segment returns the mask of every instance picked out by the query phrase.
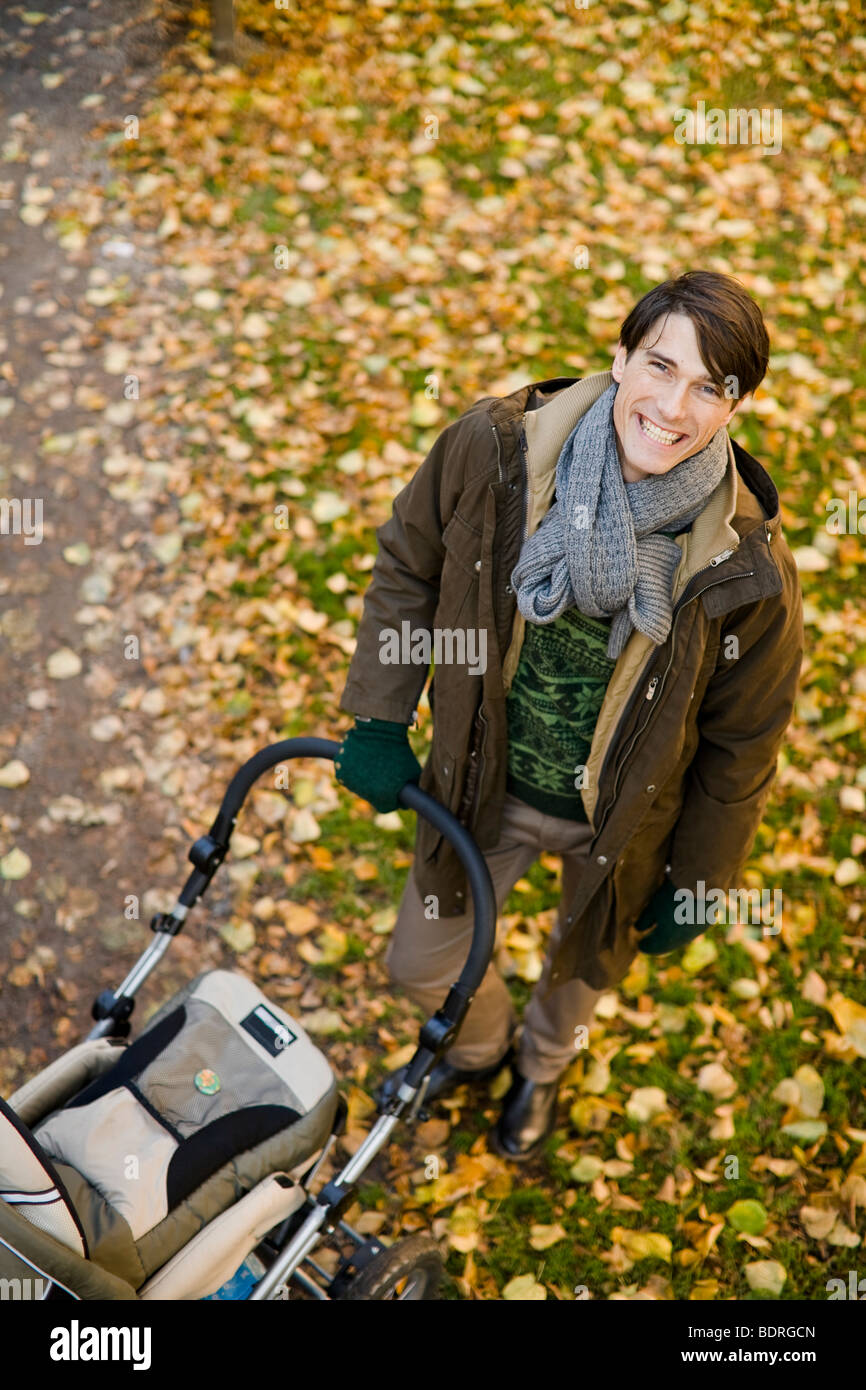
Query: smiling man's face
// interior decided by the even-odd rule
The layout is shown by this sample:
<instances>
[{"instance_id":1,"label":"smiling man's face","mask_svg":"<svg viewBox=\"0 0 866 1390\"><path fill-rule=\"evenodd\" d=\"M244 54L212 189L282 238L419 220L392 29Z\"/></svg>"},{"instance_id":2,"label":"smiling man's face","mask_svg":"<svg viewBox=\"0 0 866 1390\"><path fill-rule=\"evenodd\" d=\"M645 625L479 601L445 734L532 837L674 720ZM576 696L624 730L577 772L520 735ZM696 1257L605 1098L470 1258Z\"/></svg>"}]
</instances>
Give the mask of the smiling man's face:
<instances>
[{"instance_id":1,"label":"smiling man's face","mask_svg":"<svg viewBox=\"0 0 866 1390\"><path fill-rule=\"evenodd\" d=\"M619 387L614 402L613 417L622 472L626 483L669 472L676 464L702 450L719 428L730 422L739 402L725 397L723 386L714 384L701 357L694 323L688 315L673 313L657 320L644 341L653 345L635 349L628 360L625 346L618 346L611 371Z\"/></svg>"}]
</instances>

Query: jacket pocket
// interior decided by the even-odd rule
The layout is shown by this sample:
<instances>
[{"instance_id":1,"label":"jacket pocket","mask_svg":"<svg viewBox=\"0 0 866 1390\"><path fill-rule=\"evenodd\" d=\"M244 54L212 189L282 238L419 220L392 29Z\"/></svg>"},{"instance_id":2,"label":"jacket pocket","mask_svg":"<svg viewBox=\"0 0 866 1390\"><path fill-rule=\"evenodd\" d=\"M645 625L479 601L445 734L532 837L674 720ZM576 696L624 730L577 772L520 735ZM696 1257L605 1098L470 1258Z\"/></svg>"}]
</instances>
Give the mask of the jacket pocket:
<instances>
[{"instance_id":1,"label":"jacket pocket","mask_svg":"<svg viewBox=\"0 0 866 1390\"><path fill-rule=\"evenodd\" d=\"M479 709L476 718L472 738L466 778L457 813L458 819L469 828L473 829L477 816L486 761L485 754L488 727L488 721L483 709Z\"/></svg>"},{"instance_id":2,"label":"jacket pocket","mask_svg":"<svg viewBox=\"0 0 866 1390\"><path fill-rule=\"evenodd\" d=\"M433 624L443 629L452 630L476 626L481 559L482 534L458 513L454 512L443 533L445 553L440 581L439 600Z\"/></svg>"},{"instance_id":3,"label":"jacket pocket","mask_svg":"<svg viewBox=\"0 0 866 1390\"><path fill-rule=\"evenodd\" d=\"M481 553L482 533L455 510L442 535L442 539L446 552L446 564L450 561L458 568L474 578L477 573Z\"/></svg>"}]
</instances>

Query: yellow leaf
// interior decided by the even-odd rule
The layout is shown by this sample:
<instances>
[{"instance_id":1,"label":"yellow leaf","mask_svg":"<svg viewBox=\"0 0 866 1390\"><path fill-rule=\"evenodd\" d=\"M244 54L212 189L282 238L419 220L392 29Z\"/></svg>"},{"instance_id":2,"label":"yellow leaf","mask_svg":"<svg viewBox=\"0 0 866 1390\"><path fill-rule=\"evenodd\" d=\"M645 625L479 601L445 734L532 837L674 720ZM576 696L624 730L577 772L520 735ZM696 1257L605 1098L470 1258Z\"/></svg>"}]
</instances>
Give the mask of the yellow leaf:
<instances>
[{"instance_id":1,"label":"yellow leaf","mask_svg":"<svg viewBox=\"0 0 866 1390\"><path fill-rule=\"evenodd\" d=\"M312 1034L328 1035L346 1031L346 1026L341 1017L336 1011L325 1008L319 1008L303 1016L302 1022L306 1031Z\"/></svg>"},{"instance_id":2,"label":"yellow leaf","mask_svg":"<svg viewBox=\"0 0 866 1390\"><path fill-rule=\"evenodd\" d=\"M593 1057L590 1063L580 1089L585 1092L592 1095L602 1095L610 1083L610 1069L608 1063Z\"/></svg>"},{"instance_id":3,"label":"yellow leaf","mask_svg":"<svg viewBox=\"0 0 866 1390\"><path fill-rule=\"evenodd\" d=\"M852 1248L860 1245L860 1236L851 1230L839 1216L827 1237L828 1244Z\"/></svg>"},{"instance_id":4,"label":"yellow leaf","mask_svg":"<svg viewBox=\"0 0 866 1390\"><path fill-rule=\"evenodd\" d=\"M699 1089L717 1099L726 1099L733 1095L737 1089L736 1082L731 1074L719 1063L714 1062L703 1066L698 1074L697 1083Z\"/></svg>"},{"instance_id":5,"label":"yellow leaf","mask_svg":"<svg viewBox=\"0 0 866 1390\"><path fill-rule=\"evenodd\" d=\"M824 1239L834 1227L838 1214L835 1209L826 1210L822 1208L805 1205L800 1210L799 1214L800 1220L808 1236L814 1239Z\"/></svg>"},{"instance_id":6,"label":"yellow leaf","mask_svg":"<svg viewBox=\"0 0 866 1390\"><path fill-rule=\"evenodd\" d=\"M419 1143L423 1146L428 1156L434 1150L443 1148L448 1140L451 1127L448 1120L436 1118L423 1122L417 1126L415 1133Z\"/></svg>"},{"instance_id":7,"label":"yellow leaf","mask_svg":"<svg viewBox=\"0 0 866 1390\"><path fill-rule=\"evenodd\" d=\"M433 400L425 397L424 393L416 393L413 399L410 415L410 423L423 427L437 425L441 417L441 407Z\"/></svg>"},{"instance_id":8,"label":"yellow leaf","mask_svg":"<svg viewBox=\"0 0 866 1390\"><path fill-rule=\"evenodd\" d=\"M460 1154L452 1171L441 1176L431 1184L417 1188L414 1195L419 1202L448 1203L469 1194L479 1188L491 1174L500 1172L505 1167L496 1156L487 1154L475 1156Z\"/></svg>"},{"instance_id":9,"label":"yellow leaf","mask_svg":"<svg viewBox=\"0 0 866 1390\"><path fill-rule=\"evenodd\" d=\"M304 631L312 635L318 634L328 623L327 614L315 611L311 609L303 608L298 610L296 621L299 627Z\"/></svg>"},{"instance_id":10,"label":"yellow leaf","mask_svg":"<svg viewBox=\"0 0 866 1390\"><path fill-rule=\"evenodd\" d=\"M326 965L333 964L342 959L346 952L348 941L346 932L332 924L328 924L317 937L316 941L321 953L319 963Z\"/></svg>"},{"instance_id":11,"label":"yellow leaf","mask_svg":"<svg viewBox=\"0 0 866 1390\"><path fill-rule=\"evenodd\" d=\"M504 1164L500 1171L495 1172L492 1177L483 1184L483 1191L485 1195L495 1201L499 1201L510 1195L513 1185L513 1174Z\"/></svg>"},{"instance_id":12,"label":"yellow leaf","mask_svg":"<svg viewBox=\"0 0 866 1390\"><path fill-rule=\"evenodd\" d=\"M724 1220L710 1226L703 1234L700 1238L697 1244L699 1250L702 1258L706 1257L714 1246L725 1225Z\"/></svg>"},{"instance_id":13,"label":"yellow leaf","mask_svg":"<svg viewBox=\"0 0 866 1390\"><path fill-rule=\"evenodd\" d=\"M857 1205L866 1207L866 1180L857 1173L849 1173L840 1190L843 1200L850 1203L852 1216Z\"/></svg>"},{"instance_id":14,"label":"yellow leaf","mask_svg":"<svg viewBox=\"0 0 866 1390\"><path fill-rule=\"evenodd\" d=\"M777 1298L787 1278L787 1272L782 1264L775 1260L754 1261L743 1268L748 1284L752 1290L769 1294Z\"/></svg>"},{"instance_id":15,"label":"yellow leaf","mask_svg":"<svg viewBox=\"0 0 866 1390\"><path fill-rule=\"evenodd\" d=\"M706 1279L697 1280L689 1292L689 1300L694 1301L710 1301L716 1298L719 1291L719 1284L717 1280L712 1278L704 1278Z\"/></svg>"},{"instance_id":16,"label":"yellow leaf","mask_svg":"<svg viewBox=\"0 0 866 1390\"><path fill-rule=\"evenodd\" d=\"M262 789L253 794L253 810L266 825L274 825L278 823L284 818L289 807L289 803L281 793Z\"/></svg>"},{"instance_id":17,"label":"yellow leaf","mask_svg":"<svg viewBox=\"0 0 866 1390\"><path fill-rule=\"evenodd\" d=\"M688 974L697 974L708 965L712 964L718 957L718 952L712 940L708 936L704 935L693 940L685 950L681 964L683 971Z\"/></svg>"},{"instance_id":18,"label":"yellow leaf","mask_svg":"<svg viewBox=\"0 0 866 1390\"><path fill-rule=\"evenodd\" d=\"M507 1301L542 1301L547 1299L546 1289L536 1281L532 1273L517 1276L508 1282L502 1292L502 1298Z\"/></svg>"},{"instance_id":19,"label":"yellow leaf","mask_svg":"<svg viewBox=\"0 0 866 1390\"><path fill-rule=\"evenodd\" d=\"M349 1089L347 1097L347 1128L356 1128L377 1111L377 1107L374 1100L363 1090L359 1086L352 1085Z\"/></svg>"},{"instance_id":20,"label":"yellow leaf","mask_svg":"<svg viewBox=\"0 0 866 1390\"><path fill-rule=\"evenodd\" d=\"M533 984L539 980L543 970L543 956L540 951L535 949L527 952L515 952L514 957L517 977L528 983Z\"/></svg>"},{"instance_id":21,"label":"yellow leaf","mask_svg":"<svg viewBox=\"0 0 866 1390\"><path fill-rule=\"evenodd\" d=\"M454 1210L447 1226L449 1244L462 1253L468 1253L478 1246L480 1220L478 1212L475 1208L467 1204L459 1204Z\"/></svg>"},{"instance_id":22,"label":"yellow leaf","mask_svg":"<svg viewBox=\"0 0 866 1390\"><path fill-rule=\"evenodd\" d=\"M14 759L0 768L0 787L9 788L16 788L26 783L30 778L30 772L26 765L19 759Z\"/></svg>"},{"instance_id":23,"label":"yellow leaf","mask_svg":"<svg viewBox=\"0 0 866 1390\"><path fill-rule=\"evenodd\" d=\"M678 1251L676 1257L677 1263L684 1268L688 1268L700 1262L703 1258L699 1251L690 1248Z\"/></svg>"},{"instance_id":24,"label":"yellow leaf","mask_svg":"<svg viewBox=\"0 0 866 1390\"><path fill-rule=\"evenodd\" d=\"M798 1106L800 1114L806 1118L817 1118L823 1106L824 1098L824 1084L818 1072L811 1065L801 1065L794 1074L794 1079L799 1089L799 1097Z\"/></svg>"},{"instance_id":25,"label":"yellow leaf","mask_svg":"<svg viewBox=\"0 0 866 1390\"><path fill-rule=\"evenodd\" d=\"M369 924L373 932L380 935L388 934L393 928L397 915L397 909L393 904L372 914L369 919Z\"/></svg>"},{"instance_id":26,"label":"yellow leaf","mask_svg":"<svg viewBox=\"0 0 866 1390\"><path fill-rule=\"evenodd\" d=\"M261 843L257 837L249 835L237 831L232 835L231 850L232 859L236 861L251 857L260 849Z\"/></svg>"},{"instance_id":27,"label":"yellow leaf","mask_svg":"<svg viewBox=\"0 0 866 1390\"><path fill-rule=\"evenodd\" d=\"M615 1243L609 1252L602 1252L599 1257L601 1261L608 1265L611 1271L616 1274L628 1272L633 1267L634 1261L629 1259L624 1248L621 1244Z\"/></svg>"},{"instance_id":28,"label":"yellow leaf","mask_svg":"<svg viewBox=\"0 0 866 1390\"><path fill-rule=\"evenodd\" d=\"M488 1094L493 1101L501 1100L510 1088L512 1083L512 1073L510 1067L506 1066L495 1076L488 1086Z\"/></svg>"},{"instance_id":29,"label":"yellow leaf","mask_svg":"<svg viewBox=\"0 0 866 1390\"><path fill-rule=\"evenodd\" d=\"M321 830L315 818L308 809L300 809L292 816L288 836L290 840L297 844L306 843L320 837Z\"/></svg>"},{"instance_id":30,"label":"yellow leaf","mask_svg":"<svg viewBox=\"0 0 866 1390\"><path fill-rule=\"evenodd\" d=\"M633 1091L626 1104L626 1113L629 1117L642 1123L648 1122L656 1116L661 1114L667 1109L667 1099L666 1094L661 1088L652 1086L648 1087L637 1088Z\"/></svg>"},{"instance_id":31,"label":"yellow leaf","mask_svg":"<svg viewBox=\"0 0 866 1390\"><path fill-rule=\"evenodd\" d=\"M31 861L28 855L16 846L0 860L0 877L7 880L18 880L27 876L32 868Z\"/></svg>"},{"instance_id":32,"label":"yellow leaf","mask_svg":"<svg viewBox=\"0 0 866 1390\"><path fill-rule=\"evenodd\" d=\"M620 985L620 990L627 998L635 998L643 993L649 980L649 960L646 955L638 953L635 957L627 974Z\"/></svg>"},{"instance_id":33,"label":"yellow leaf","mask_svg":"<svg viewBox=\"0 0 866 1390\"><path fill-rule=\"evenodd\" d=\"M589 1095L577 1099L570 1108L569 1115L570 1122L580 1134L588 1134L594 1131L604 1128L609 1118L609 1112Z\"/></svg>"},{"instance_id":34,"label":"yellow leaf","mask_svg":"<svg viewBox=\"0 0 866 1390\"><path fill-rule=\"evenodd\" d=\"M284 919L285 928L290 935L298 937L303 936L312 931L321 924L318 914L310 908L290 901L284 900L278 904L278 911Z\"/></svg>"},{"instance_id":35,"label":"yellow leaf","mask_svg":"<svg viewBox=\"0 0 866 1390\"><path fill-rule=\"evenodd\" d=\"M567 1238L567 1232L558 1222L552 1225L536 1224L532 1225L529 1242L532 1248L539 1251L545 1250L559 1241Z\"/></svg>"},{"instance_id":36,"label":"yellow leaf","mask_svg":"<svg viewBox=\"0 0 866 1390\"><path fill-rule=\"evenodd\" d=\"M832 1015L837 1028L844 1037L845 1043L861 1057L866 1057L866 1007L846 997L837 991L830 997L825 1006Z\"/></svg>"},{"instance_id":37,"label":"yellow leaf","mask_svg":"<svg viewBox=\"0 0 866 1390\"><path fill-rule=\"evenodd\" d=\"M837 885L845 887L857 883L862 875L861 865L855 860L849 857L841 860L837 866L833 876ZM855 727L859 728L859 718Z\"/></svg>"},{"instance_id":38,"label":"yellow leaf","mask_svg":"<svg viewBox=\"0 0 866 1390\"><path fill-rule=\"evenodd\" d=\"M586 1154L580 1157L572 1166L570 1170L570 1177L576 1182L593 1182L605 1169L604 1161L598 1157Z\"/></svg>"},{"instance_id":39,"label":"yellow leaf","mask_svg":"<svg viewBox=\"0 0 866 1390\"><path fill-rule=\"evenodd\" d=\"M292 971L289 961L277 951L268 951L258 960L257 969L258 973L261 977L290 975Z\"/></svg>"},{"instance_id":40,"label":"yellow leaf","mask_svg":"<svg viewBox=\"0 0 866 1390\"><path fill-rule=\"evenodd\" d=\"M414 1055L417 1049L417 1043L411 1042L384 1057L383 1065L389 1072L398 1070L402 1066L409 1062Z\"/></svg>"},{"instance_id":41,"label":"yellow leaf","mask_svg":"<svg viewBox=\"0 0 866 1390\"><path fill-rule=\"evenodd\" d=\"M634 1170L634 1163L618 1159L612 1159L604 1161L603 1170L606 1177L615 1179L630 1175Z\"/></svg>"},{"instance_id":42,"label":"yellow leaf","mask_svg":"<svg viewBox=\"0 0 866 1390\"><path fill-rule=\"evenodd\" d=\"M220 936L232 950L239 954L246 952L254 946L256 941L255 930L252 924L246 921L225 923L220 929Z\"/></svg>"},{"instance_id":43,"label":"yellow leaf","mask_svg":"<svg viewBox=\"0 0 866 1390\"><path fill-rule=\"evenodd\" d=\"M615 1227L611 1233L613 1241L621 1245L630 1259L635 1261L645 1258L658 1258L670 1262L672 1253L671 1239L661 1233L645 1231L637 1231L626 1228Z\"/></svg>"},{"instance_id":44,"label":"yellow leaf","mask_svg":"<svg viewBox=\"0 0 866 1390\"><path fill-rule=\"evenodd\" d=\"M321 953L314 943L310 940L305 939L300 941L295 949L298 956L309 965L317 965L321 963Z\"/></svg>"},{"instance_id":45,"label":"yellow leaf","mask_svg":"<svg viewBox=\"0 0 866 1390\"><path fill-rule=\"evenodd\" d=\"M524 930L517 928L513 928L508 934L505 940L505 945L510 951L519 952L529 952L536 948L538 943L534 937Z\"/></svg>"}]
</instances>

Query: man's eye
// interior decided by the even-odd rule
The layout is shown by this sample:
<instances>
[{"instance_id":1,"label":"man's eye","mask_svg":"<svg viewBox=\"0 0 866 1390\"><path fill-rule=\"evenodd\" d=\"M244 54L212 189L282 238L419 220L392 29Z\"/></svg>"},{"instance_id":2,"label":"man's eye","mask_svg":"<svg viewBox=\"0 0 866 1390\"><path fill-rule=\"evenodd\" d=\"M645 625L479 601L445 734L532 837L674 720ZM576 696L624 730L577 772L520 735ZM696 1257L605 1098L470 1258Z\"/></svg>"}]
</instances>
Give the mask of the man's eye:
<instances>
[{"instance_id":1,"label":"man's eye","mask_svg":"<svg viewBox=\"0 0 866 1390\"><path fill-rule=\"evenodd\" d=\"M649 365L660 367L665 370L667 369L665 364L657 361L652 361Z\"/></svg>"}]
</instances>

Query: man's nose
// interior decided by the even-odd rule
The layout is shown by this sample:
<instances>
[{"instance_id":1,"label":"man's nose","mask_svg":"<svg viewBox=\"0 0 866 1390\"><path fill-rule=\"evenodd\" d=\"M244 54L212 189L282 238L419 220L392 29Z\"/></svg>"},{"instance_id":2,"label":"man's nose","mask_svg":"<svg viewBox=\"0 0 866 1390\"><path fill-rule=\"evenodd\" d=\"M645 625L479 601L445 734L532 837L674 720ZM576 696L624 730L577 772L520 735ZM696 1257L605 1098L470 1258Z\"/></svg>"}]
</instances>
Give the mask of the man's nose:
<instances>
[{"instance_id":1,"label":"man's nose","mask_svg":"<svg viewBox=\"0 0 866 1390\"><path fill-rule=\"evenodd\" d=\"M683 419L686 412L686 407L688 387L688 383L682 383L671 387L670 391L662 398L661 419L668 421L672 424Z\"/></svg>"}]
</instances>

